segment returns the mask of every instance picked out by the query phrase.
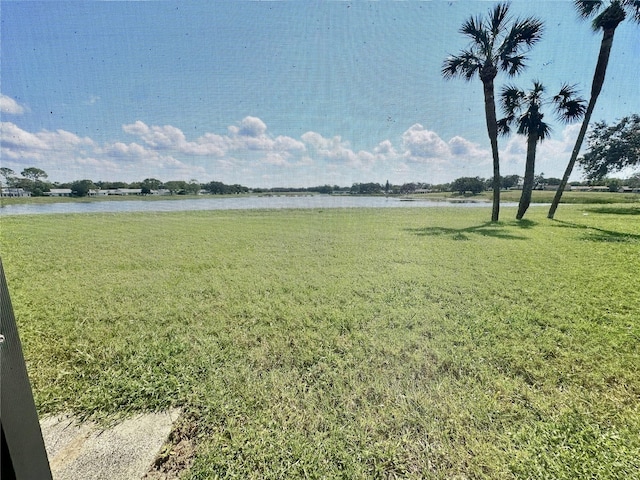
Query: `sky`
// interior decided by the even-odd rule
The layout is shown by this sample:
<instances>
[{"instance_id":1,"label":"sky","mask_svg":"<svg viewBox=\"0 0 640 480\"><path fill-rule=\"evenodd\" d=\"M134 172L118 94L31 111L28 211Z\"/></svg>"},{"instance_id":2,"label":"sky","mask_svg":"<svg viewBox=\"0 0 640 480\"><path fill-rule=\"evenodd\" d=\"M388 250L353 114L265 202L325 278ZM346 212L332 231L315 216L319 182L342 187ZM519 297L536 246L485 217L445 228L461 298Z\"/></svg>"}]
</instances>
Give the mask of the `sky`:
<instances>
[{"instance_id":1,"label":"sky","mask_svg":"<svg viewBox=\"0 0 640 480\"><path fill-rule=\"evenodd\" d=\"M214 181L256 187L306 187L326 184L344 186L367 182L400 184L408 182L444 183L463 176L491 177L492 171L480 80L442 79L443 60L469 45L458 29L470 16L485 15L495 2L463 0L456 1L356 2L276 1L270 2L190 1L1 1L0 66L1 166L19 172L31 166L46 170L50 181L65 182L81 179L134 182L145 179ZM497 92L507 83L528 89L534 79L543 82L551 96L565 83L575 84L587 99L602 36L576 14L570 0L538 1L515 0L510 6L513 17L535 16L545 23L544 37L529 53L528 68L516 78L496 77ZM627 20L617 28L604 87L591 120L611 122L640 110L640 26ZM539 145L536 173L561 178L580 126L558 123L550 110L545 118L552 125L553 135ZM502 175L524 174L525 139L515 135L499 139ZM571 179L582 178L578 169Z\"/></svg>"}]
</instances>

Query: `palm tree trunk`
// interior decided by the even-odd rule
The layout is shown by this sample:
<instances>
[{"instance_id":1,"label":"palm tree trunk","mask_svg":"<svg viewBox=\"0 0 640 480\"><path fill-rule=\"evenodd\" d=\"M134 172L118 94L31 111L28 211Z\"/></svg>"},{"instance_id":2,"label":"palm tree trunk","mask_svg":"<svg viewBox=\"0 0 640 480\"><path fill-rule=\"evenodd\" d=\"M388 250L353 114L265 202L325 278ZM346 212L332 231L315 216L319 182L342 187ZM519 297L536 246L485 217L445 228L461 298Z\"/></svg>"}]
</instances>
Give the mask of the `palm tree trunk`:
<instances>
[{"instance_id":1,"label":"palm tree trunk","mask_svg":"<svg viewBox=\"0 0 640 480\"><path fill-rule=\"evenodd\" d=\"M496 109L495 105L494 88L493 78L484 80L483 81L485 106L485 114L488 134L491 145L493 160L493 201L491 221L496 223L499 219L500 199L500 189L501 183L499 158L497 138L498 138Z\"/></svg>"},{"instance_id":2,"label":"palm tree trunk","mask_svg":"<svg viewBox=\"0 0 640 480\"><path fill-rule=\"evenodd\" d=\"M582 125L572 152L570 160L565 170L563 177L554 197L547 218L553 219L561 199L563 193L576 162L580 150L582 146L597 99L601 91L604 82L607 67L616 27L604 30L600 50L592 84L591 94L588 106L583 119Z\"/></svg>"},{"instance_id":3,"label":"palm tree trunk","mask_svg":"<svg viewBox=\"0 0 640 480\"><path fill-rule=\"evenodd\" d=\"M534 183L535 159L536 156L537 140L535 133L529 133L527 144L527 152L525 170L523 188L516 217L517 220L522 219L527 210L530 205Z\"/></svg>"}]
</instances>

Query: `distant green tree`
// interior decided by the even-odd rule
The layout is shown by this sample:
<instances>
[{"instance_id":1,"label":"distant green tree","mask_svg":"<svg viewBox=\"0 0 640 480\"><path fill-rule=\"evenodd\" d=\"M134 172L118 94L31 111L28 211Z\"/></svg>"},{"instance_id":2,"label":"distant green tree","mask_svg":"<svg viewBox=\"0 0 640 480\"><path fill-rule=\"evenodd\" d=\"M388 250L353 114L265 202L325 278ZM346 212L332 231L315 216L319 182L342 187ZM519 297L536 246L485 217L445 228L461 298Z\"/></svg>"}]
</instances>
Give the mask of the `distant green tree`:
<instances>
[{"instance_id":1,"label":"distant green tree","mask_svg":"<svg viewBox=\"0 0 640 480\"><path fill-rule=\"evenodd\" d=\"M153 190L159 190L162 184L163 183L159 180L154 178L145 178L141 183L141 188L143 189L147 189L150 191L149 192Z\"/></svg>"},{"instance_id":2,"label":"distant green tree","mask_svg":"<svg viewBox=\"0 0 640 480\"><path fill-rule=\"evenodd\" d=\"M10 186L16 188L21 188L32 193L35 188L36 182L28 178L13 178Z\"/></svg>"},{"instance_id":3,"label":"distant green tree","mask_svg":"<svg viewBox=\"0 0 640 480\"><path fill-rule=\"evenodd\" d=\"M47 174L44 170L34 167L30 167L24 169L21 173L22 176L28 179L35 181L48 178Z\"/></svg>"},{"instance_id":4,"label":"distant green tree","mask_svg":"<svg viewBox=\"0 0 640 480\"><path fill-rule=\"evenodd\" d=\"M608 187L610 192L618 192L622 186L622 182L620 179L614 178L613 178L606 179L605 184Z\"/></svg>"},{"instance_id":5,"label":"distant green tree","mask_svg":"<svg viewBox=\"0 0 640 480\"><path fill-rule=\"evenodd\" d=\"M608 125L604 122L596 123L588 139L588 150L579 162L589 180L597 180L626 167L635 166L640 166L640 115L635 114L624 118L613 125Z\"/></svg>"},{"instance_id":6,"label":"distant green tree","mask_svg":"<svg viewBox=\"0 0 640 480\"><path fill-rule=\"evenodd\" d=\"M351 189L351 193L366 195L378 194L382 193L383 187L378 183L369 182L371 183L354 183Z\"/></svg>"},{"instance_id":7,"label":"distant green tree","mask_svg":"<svg viewBox=\"0 0 640 480\"><path fill-rule=\"evenodd\" d=\"M415 183L409 182L411 183L406 183L401 186L400 191L402 194L406 194L413 193L417 189L417 185Z\"/></svg>"},{"instance_id":8,"label":"distant green tree","mask_svg":"<svg viewBox=\"0 0 640 480\"><path fill-rule=\"evenodd\" d=\"M466 192L470 192L475 195L485 190L485 181L478 177L462 177L453 181L450 186L451 191L459 192L462 195L466 193Z\"/></svg>"},{"instance_id":9,"label":"distant green tree","mask_svg":"<svg viewBox=\"0 0 640 480\"><path fill-rule=\"evenodd\" d=\"M169 182L165 182L164 187L168 190L169 190L171 194L183 194L186 192L187 184L185 181L167 181Z\"/></svg>"},{"instance_id":10,"label":"distant green tree","mask_svg":"<svg viewBox=\"0 0 640 480\"><path fill-rule=\"evenodd\" d=\"M521 177L518 175L510 175L506 176L502 176L500 181L501 189L509 189L517 186L520 181ZM485 189L488 190L492 189L493 185L493 176L485 180Z\"/></svg>"},{"instance_id":11,"label":"distant green tree","mask_svg":"<svg viewBox=\"0 0 640 480\"><path fill-rule=\"evenodd\" d=\"M129 186L126 182L118 181L100 181L95 183L95 184L98 188L106 190L113 189L125 188L129 188ZM134 188L136 187L132 187L130 188Z\"/></svg>"},{"instance_id":12,"label":"distant green tree","mask_svg":"<svg viewBox=\"0 0 640 480\"><path fill-rule=\"evenodd\" d=\"M245 186L238 184L233 184L232 186L231 184L232 193L237 194L247 193L249 192L249 188Z\"/></svg>"},{"instance_id":13,"label":"distant green tree","mask_svg":"<svg viewBox=\"0 0 640 480\"><path fill-rule=\"evenodd\" d=\"M542 172L538 175L535 175L533 181L533 189L543 189L544 185L546 184L546 180L544 176L544 172Z\"/></svg>"},{"instance_id":14,"label":"distant green tree","mask_svg":"<svg viewBox=\"0 0 640 480\"><path fill-rule=\"evenodd\" d=\"M80 180L72 182L71 187L73 197L74 196L80 197L84 197L88 195L90 190L98 188L91 180L85 179L84 180Z\"/></svg>"},{"instance_id":15,"label":"distant green tree","mask_svg":"<svg viewBox=\"0 0 640 480\"><path fill-rule=\"evenodd\" d=\"M507 189L509 189L517 186L519 183L521 177L518 175L510 175L508 176L503 176L501 180L501 184L502 188Z\"/></svg>"},{"instance_id":16,"label":"distant green tree","mask_svg":"<svg viewBox=\"0 0 640 480\"><path fill-rule=\"evenodd\" d=\"M191 179L186 185L184 190L186 194L195 195L197 195L200 191L202 187L201 186L199 182L195 179Z\"/></svg>"},{"instance_id":17,"label":"distant green tree","mask_svg":"<svg viewBox=\"0 0 640 480\"><path fill-rule=\"evenodd\" d=\"M634 188L640 188L640 172L638 173L633 175L629 178L624 181L625 185Z\"/></svg>"},{"instance_id":18,"label":"distant green tree","mask_svg":"<svg viewBox=\"0 0 640 480\"><path fill-rule=\"evenodd\" d=\"M229 187L223 183L218 181L212 181L202 186L205 190L212 194L224 194L229 193Z\"/></svg>"},{"instance_id":19,"label":"distant green tree","mask_svg":"<svg viewBox=\"0 0 640 480\"><path fill-rule=\"evenodd\" d=\"M33 186L31 192L33 197L34 196L43 196L45 192L46 192L50 191L51 187L51 183L39 180L37 180L33 182Z\"/></svg>"},{"instance_id":20,"label":"distant green tree","mask_svg":"<svg viewBox=\"0 0 640 480\"><path fill-rule=\"evenodd\" d=\"M14 181L15 176L15 172L11 169L6 167L2 167L1 169L0 167L0 175L4 176L5 181L5 185L10 186L8 187L12 186L12 182Z\"/></svg>"},{"instance_id":21,"label":"distant green tree","mask_svg":"<svg viewBox=\"0 0 640 480\"><path fill-rule=\"evenodd\" d=\"M452 191L451 184L449 183L445 183L441 184L437 184L431 187L433 191L438 192L445 192Z\"/></svg>"}]
</instances>

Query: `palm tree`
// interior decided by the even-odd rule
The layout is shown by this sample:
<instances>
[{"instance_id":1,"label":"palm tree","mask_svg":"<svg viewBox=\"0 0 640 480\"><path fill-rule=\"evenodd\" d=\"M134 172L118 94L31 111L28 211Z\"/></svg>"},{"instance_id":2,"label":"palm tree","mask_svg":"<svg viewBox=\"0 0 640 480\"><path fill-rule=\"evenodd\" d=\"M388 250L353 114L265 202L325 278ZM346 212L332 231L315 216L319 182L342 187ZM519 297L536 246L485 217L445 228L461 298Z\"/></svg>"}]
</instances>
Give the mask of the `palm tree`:
<instances>
[{"instance_id":1,"label":"palm tree","mask_svg":"<svg viewBox=\"0 0 640 480\"><path fill-rule=\"evenodd\" d=\"M602 30L603 34L601 45L593 78L590 98L582 124L568 164L549 211L548 218L553 219L554 215L574 166L586 134L592 113L603 85L615 31L618 26L627 16L627 11L632 14L633 19L636 23L640 23L640 0L575 0L574 5L583 19L596 15L591 25L595 31Z\"/></svg>"},{"instance_id":2,"label":"palm tree","mask_svg":"<svg viewBox=\"0 0 640 480\"><path fill-rule=\"evenodd\" d=\"M469 81L477 75L483 84L486 123L493 156L493 205L491 221L498 221L499 215L501 183L497 140L498 134L495 101L494 80L501 69L511 77L521 72L525 66L526 57L525 53L541 38L543 27L542 22L532 17L511 21L508 3L500 3L490 10L486 18L471 17L462 26L459 32L470 38L470 46L456 55L451 55L445 60L442 70L443 78L448 79L460 76Z\"/></svg>"},{"instance_id":3,"label":"palm tree","mask_svg":"<svg viewBox=\"0 0 640 480\"><path fill-rule=\"evenodd\" d=\"M575 86L563 85L558 94L553 97L550 102L544 98L545 87L539 82L535 81L531 90L526 92L513 86L505 86L501 93L501 105L506 117L498 121L498 130L500 134L506 135L510 133L513 123L517 126L517 133L527 137L527 150L523 188L516 217L518 220L522 219L530 204L532 192L534 185L534 177L537 143L548 137L551 130L549 126L544 120L544 114L542 110L545 104L552 103L558 119L564 122L568 122L579 119L585 112L585 100L576 96Z\"/></svg>"}]
</instances>

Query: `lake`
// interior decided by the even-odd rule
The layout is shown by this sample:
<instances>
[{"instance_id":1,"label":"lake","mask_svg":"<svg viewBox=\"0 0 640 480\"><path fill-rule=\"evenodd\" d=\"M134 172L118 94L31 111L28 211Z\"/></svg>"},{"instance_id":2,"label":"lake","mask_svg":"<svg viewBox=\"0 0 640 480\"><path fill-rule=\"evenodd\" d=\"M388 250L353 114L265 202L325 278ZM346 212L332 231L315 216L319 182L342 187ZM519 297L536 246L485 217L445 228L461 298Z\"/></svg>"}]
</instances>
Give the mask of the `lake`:
<instances>
[{"instance_id":1,"label":"lake","mask_svg":"<svg viewBox=\"0 0 640 480\"><path fill-rule=\"evenodd\" d=\"M35 214L103 213L140 212L161 212L215 210L278 209L354 208L417 208L440 207L475 207L490 208L491 203L483 201L450 201L410 200L393 197L371 196L293 195L268 196L208 197L193 199L142 201L144 200L102 201L83 201L63 203L6 205L0 208L0 216ZM516 206L516 203L503 203L502 206Z\"/></svg>"}]
</instances>

